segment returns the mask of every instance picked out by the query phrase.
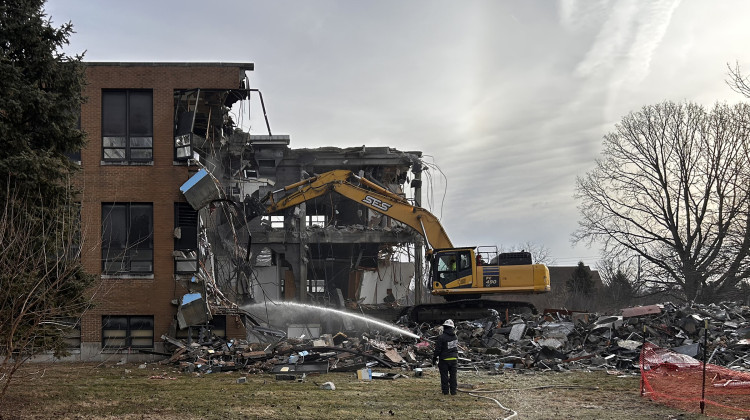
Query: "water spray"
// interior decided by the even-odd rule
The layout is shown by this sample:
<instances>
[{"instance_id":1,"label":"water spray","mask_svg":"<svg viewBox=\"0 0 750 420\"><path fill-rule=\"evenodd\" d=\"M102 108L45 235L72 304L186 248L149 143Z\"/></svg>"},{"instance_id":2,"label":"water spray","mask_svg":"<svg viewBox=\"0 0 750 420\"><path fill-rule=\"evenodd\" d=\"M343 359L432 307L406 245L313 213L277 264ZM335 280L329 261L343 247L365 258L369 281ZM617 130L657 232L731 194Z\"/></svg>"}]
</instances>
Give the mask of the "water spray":
<instances>
[{"instance_id":1,"label":"water spray","mask_svg":"<svg viewBox=\"0 0 750 420\"><path fill-rule=\"evenodd\" d=\"M312 310L339 315L362 321L366 323L371 323L393 332L413 338L422 339L420 336L409 331L400 328L385 322L368 317L336 309L312 305L293 302L270 302L269 305L278 306L284 306ZM266 305L265 303L258 303L244 306L243 309L249 309L255 307Z\"/></svg>"}]
</instances>

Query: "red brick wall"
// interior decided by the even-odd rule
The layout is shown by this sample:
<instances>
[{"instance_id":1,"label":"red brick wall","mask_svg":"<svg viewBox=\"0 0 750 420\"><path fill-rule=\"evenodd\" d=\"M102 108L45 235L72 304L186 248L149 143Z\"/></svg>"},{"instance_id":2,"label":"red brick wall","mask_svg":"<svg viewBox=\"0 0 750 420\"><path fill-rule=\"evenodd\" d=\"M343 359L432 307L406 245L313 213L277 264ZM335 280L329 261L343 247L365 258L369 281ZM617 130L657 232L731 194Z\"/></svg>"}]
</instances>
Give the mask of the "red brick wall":
<instances>
[{"instance_id":1,"label":"red brick wall","mask_svg":"<svg viewBox=\"0 0 750 420\"><path fill-rule=\"evenodd\" d=\"M83 170L78 179L82 191L82 217L84 224L84 265L90 273L101 273L101 202L142 202L153 203L154 230L154 279L102 279L93 291L95 306L82 318L82 342L101 342L101 315L153 315L155 323L155 341L161 341L159 337L166 332L176 313L176 307L170 302L184 293L175 282L173 272L173 256L174 202L185 201L178 188L189 178L187 166L173 164L174 90L195 88L210 89L233 89L239 86L241 69L236 66L187 66L151 65L125 66L116 64L104 66L98 64L87 67L86 103L82 106L82 128L87 134L87 144L81 155ZM153 89L153 166L102 165L101 112L101 89Z\"/></svg>"}]
</instances>

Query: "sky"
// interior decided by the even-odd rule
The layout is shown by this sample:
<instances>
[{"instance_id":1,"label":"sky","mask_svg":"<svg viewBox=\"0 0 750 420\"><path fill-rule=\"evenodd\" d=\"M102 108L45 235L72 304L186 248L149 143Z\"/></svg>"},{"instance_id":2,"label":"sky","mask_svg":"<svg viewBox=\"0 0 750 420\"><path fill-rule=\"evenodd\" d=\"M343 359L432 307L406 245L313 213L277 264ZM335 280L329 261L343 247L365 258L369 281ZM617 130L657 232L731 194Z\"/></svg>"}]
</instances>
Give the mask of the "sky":
<instances>
[{"instance_id":1,"label":"sky","mask_svg":"<svg viewBox=\"0 0 750 420\"><path fill-rule=\"evenodd\" d=\"M496 245L510 251L529 243L548 250L552 265L574 265L579 261L595 267L602 253L598 246L571 245L571 235L578 227L579 213L575 197L576 179L592 170L601 149L602 138L627 114L663 101L690 101L709 107L718 102L736 103L745 99L726 86L728 64L750 70L749 29L750 2L739 0L712 2L697 0L602 1L588 0L535 1L465 0L300 0L128 1L48 0L44 9L56 27L70 20L76 30L64 52L84 55L85 61L202 62L254 62L250 85L262 92L273 134L289 134L292 148L379 146L422 151L430 166L422 204L441 218L443 225L456 246ZM250 134L267 134L262 119L251 120Z\"/></svg>"}]
</instances>

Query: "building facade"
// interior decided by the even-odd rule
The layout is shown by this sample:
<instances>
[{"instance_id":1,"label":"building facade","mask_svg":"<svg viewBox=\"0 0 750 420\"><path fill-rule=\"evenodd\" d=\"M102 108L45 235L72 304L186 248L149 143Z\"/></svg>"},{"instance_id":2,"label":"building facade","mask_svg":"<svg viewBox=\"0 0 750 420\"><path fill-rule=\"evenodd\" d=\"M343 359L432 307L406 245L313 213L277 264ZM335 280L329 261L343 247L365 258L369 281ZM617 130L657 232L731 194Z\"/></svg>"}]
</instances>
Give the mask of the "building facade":
<instances>
[{"instance_id":1,"label":"building facade","mask_svg":"<svg viewBox=\"0 0 750 420\"><path fill-rule=\"evenodd\" d=\"M265 108L260 92L250 87L248 74L254 69L253 63L87 63L85 97L81 112L81 127L87 135L87 145L79 155L83 246L82 258L87 271L101 277L92 294L92 306L79 322L80 330L71 340L74 360L145 360L165 355L165 343L174 338L200 339L200 333L249 339L254 326L273 324L243 309L248 305L277 300L313 301L323 305L343 305L345 301L378 303L390 288L401 299L409 299L409 280L422 277L419 235L356 204L328 195L279 214L249 220L245 203L271 190L331 169L350 169L398 193L412 193L418 202L421 153L378 147L291 149L289 136L272 134L268 119L253 125L265 128L257 135L243 131L239 120L253 99ZM406 264L394 257L394 249L410 249Z\"/></svg>"}]
</instances>

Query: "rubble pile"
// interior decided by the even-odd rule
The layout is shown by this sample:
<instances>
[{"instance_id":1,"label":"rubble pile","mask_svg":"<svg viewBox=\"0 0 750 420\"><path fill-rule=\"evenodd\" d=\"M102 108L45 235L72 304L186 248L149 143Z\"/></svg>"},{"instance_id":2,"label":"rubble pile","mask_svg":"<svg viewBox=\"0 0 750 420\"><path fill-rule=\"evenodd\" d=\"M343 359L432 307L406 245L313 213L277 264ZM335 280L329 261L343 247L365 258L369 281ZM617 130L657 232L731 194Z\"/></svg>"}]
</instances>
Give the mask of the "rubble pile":
<instances>
[{"instance_id":1,"label":"rubble pile","mask_svg":"<svg viewBox=\"0 0 750 420\"><path fill-rule=\"evenodd\" d=\"M504 366L550 369L569 369L578 367L597 368L639 369L640 346L646 341L698 359L703 359L703 339L707 337L709 363L741 370L750 370L750 307L730 303L678 306L671 303L623 309L620 315L600 315L589 313L578 313L562 310L546 310L542 316L527 315L513 319L509 323L489 330L479 322L463 322L457 325L459 339L469 345L469 360L479 368L492 368L488 363L500 363Z\"/></svg>"},{"instance_id":2,"label":"rubble pile","mask_svg":"<svg viewBox=\"0 0 750 420\"><path fill-rule=\"evenodd\" d=\"M522 369L561 370L582 368L595 369L637 370L641 346L645 341L699 359L703 358L703 341L707 337L709 362L737 370L750 371L750 307L730 303L680 306L667 303L623 309L619 315L602 315L561 310L547 310L541 315L525 314L516 316L505 322L495 313L481 320L456 322L456 333L460 342L459 369L484 370L499 374L504 368ZM163 362L179 364L184 371L205 373L241 369L250 373L276 373L278 379L295 379L312 372L354 372L364 368L378 367L417 370L430 365L434 341L441 331L441 326L422 324L411 329L422 339L416 339L395 333L325 334L315 339L282 338L270 344L249 343L243 340L224 340L216 337L204 343L189 343L162 336L174 349L171 357Z\"/></svg>"}]
</instances>

